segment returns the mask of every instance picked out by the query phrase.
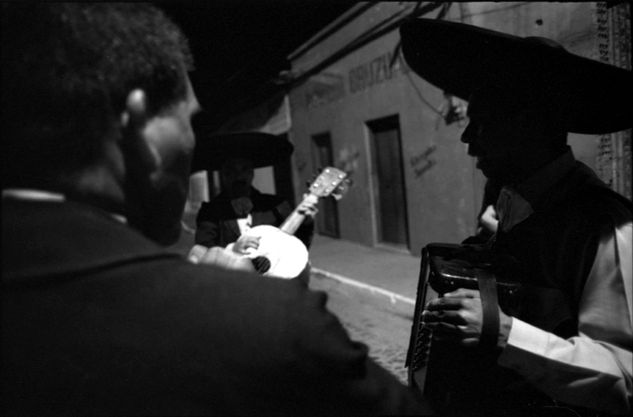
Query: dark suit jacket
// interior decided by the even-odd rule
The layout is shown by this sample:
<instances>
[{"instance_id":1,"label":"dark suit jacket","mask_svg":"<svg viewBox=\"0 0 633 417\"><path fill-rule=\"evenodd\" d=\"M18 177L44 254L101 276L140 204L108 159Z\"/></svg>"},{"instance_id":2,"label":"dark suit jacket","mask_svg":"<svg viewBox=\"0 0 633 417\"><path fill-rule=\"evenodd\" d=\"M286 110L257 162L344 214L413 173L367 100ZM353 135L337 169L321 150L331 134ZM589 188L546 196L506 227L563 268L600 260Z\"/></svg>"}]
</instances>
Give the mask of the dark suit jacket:
<instances>
[{"instance_id":1,"label":"dark suit jacket","mask_svg":"<svg viewBox=\"0 0 633 417\"><path fill-rule=\"evenodd\" d=\"M240 234L237 217L231 205L230 199L225 193L221 193L209 201L202 204L197 216L195 242L208 247L217 246L225 246L237 240ZM289 203L279 196L262 193L252 187L250 198L253 204L252 217L252 226L265 225L280 226L293 210ZM314 223L312 219L306 219L294 235L309 248L314 230Z\"/></svg>"},{"instance_id":2,"label":"dark suit jacket","mask_svg":"<svg viewBox=\"0 0 633 417\"><path fill-rule=\"evenodd\" d=\"M365 345L351 341L337 319L325 309L326 294L311 291L296 280L279 280L187 263L178 255L162 249L98 209L77 203L31 202L3 200L2 233L2 414L145 415L216 415L398 414L418 412L419 405L403 385L368 359Z\"/></svg>"}]
</instances>

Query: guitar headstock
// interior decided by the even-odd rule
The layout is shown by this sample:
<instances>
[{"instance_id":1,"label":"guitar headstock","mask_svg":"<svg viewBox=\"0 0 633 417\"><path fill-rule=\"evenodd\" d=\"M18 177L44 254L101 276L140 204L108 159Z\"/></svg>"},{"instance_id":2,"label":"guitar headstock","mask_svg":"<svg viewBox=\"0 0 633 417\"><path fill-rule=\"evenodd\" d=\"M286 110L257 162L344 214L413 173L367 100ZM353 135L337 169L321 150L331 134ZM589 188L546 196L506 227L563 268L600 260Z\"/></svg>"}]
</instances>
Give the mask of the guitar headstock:
<instances>
[{"instance_id":1,"label":"guitar headstock","mask_svg":"<svg viewBox=\"0 0 633 417\"><path fill-rule=\"evenodd\" d=\"M349 186L349 181L347 173L334 167L325 167L322 171L312 183L309 188L309 193L319 198L326 197L332 195L336 200L340 199L347 190Z\"/></svg>"}]
</instances>

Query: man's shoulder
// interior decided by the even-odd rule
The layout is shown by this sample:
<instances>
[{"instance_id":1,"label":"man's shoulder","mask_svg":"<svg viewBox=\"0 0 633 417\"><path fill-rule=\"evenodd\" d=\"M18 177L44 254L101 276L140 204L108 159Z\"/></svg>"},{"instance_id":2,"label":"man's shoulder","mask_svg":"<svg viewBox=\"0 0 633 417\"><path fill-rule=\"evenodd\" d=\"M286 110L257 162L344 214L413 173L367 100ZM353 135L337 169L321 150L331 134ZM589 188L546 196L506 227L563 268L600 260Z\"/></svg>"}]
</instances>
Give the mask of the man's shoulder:
<instances>
[{"instance_id":1,"label":"man's shoulder","mask_svg":"<svg viewBox=\"0 0 633 417\"><path fill-rule=\"evenodd\" d=\"M268 194L259 192L253 195L252 199L256 210L261 211L267 210L271 210L282 204L287 204L285 199L279 195L273 194Z\"/></svg>"},{"instance_id":2,"label":"man's shoulder","mask_svg":"<svg viewBox=\"0 0 633 417\"><path fill-rule=\"evenodd\" d=\"M574 206L576 210L581 210L593 215L611 215L615 213L630 217L633 215L633 203L624 196L612 189L601 181L586 181L570 198L569 203Z\"/></svg>"},{"instance_id":3,"label":"man's shoulder","mask_svg":"<svg viewBox=\"0 0 633 417\"><path fill-rule=\"evenodd\" d=\"M258 342L261 348L274 349L276 345L301 343L313 333L322 334L327 333L324 329L332 324L333 316L325 309L326 297L325 293L310 291L305 284L295 279L289 280L266 277L252 273L237 271L206 265L189 263L183 260L163 259L129 266L130 275L137 276L139 280L138 285L149 289L145 292L150 299L166 299L183 300L186 304L198 306L196 311L183 307L181 314L189 310L192 314L190 320L202 326L207 326L210 320L217 326L240 333L248 333ZM263 317L267 320L256 320Z\"/></svg>"},{"instance_id":4,"label":"man's shoulder","mask_svg":"<svg viewBox=\"0 0 633 417\"><path fill-rule=\"evenodd\" d=\"M616 228L632 221L633 219L633 203L622 195L606 187L600 187L588 190L587 194L586 205L578 207L581 210L585 210L593 216L597 223L603 223L608 222L608 225Z\"/></svg>"},{"instance_id":5,"label":"man's shoulder","mask_svg":"<svg viewBox=\"0 0 633 417\"><path fill-rule=\"evenodd\" d=\"M565 180L560 188L560 193L559 198L563 200L565 206L574 211L584 212L593 216L604 214L619 213L630 216L633 212L633 203L625 197L612 189L596 175L593 170L581 162L577 162L576 167Z\"/></svg>"},{"instance_id":6,"label":"man's shoulder","mask_svg":"<svg viewBox=\"0 0 633 417\"><path fill-rule=\"evenodd\" d=\"M552 225L557 224L577 236L599 236L608 231L631 222L633 218L633 204L625 197L605 186L586 185L562 204L551 211Z\"/></svg>"},{"instance_id":7,"label":"man's shoulder","mask_svg":"<svg viewBox=\"0 0 633 417\"><path fill-rule=\"evenodd\" d=\"M230 218L235 218L235 214L228 199L220 196L216 196L207 202L203 202L201 205L197 215L198 221L204 220L211 221L218 221Z\"/></svg>"},{"instance_id":8,"label":"man's shoulder","mask_svg":"<svg viewBox=\"0 0 633 417\"><path fill-rule=\"evenodd\" d=\"M70 202L60 203L16 201L3 201L2 214L2 226L3 282L18 285L36 280L54 280L59 276L65 276L71 274L82 274L90 271L140 260L171 258L180 258L179 254L154 243L129 226L113 218L106 212L88 205Z\"/></svg>"}]
</instances>

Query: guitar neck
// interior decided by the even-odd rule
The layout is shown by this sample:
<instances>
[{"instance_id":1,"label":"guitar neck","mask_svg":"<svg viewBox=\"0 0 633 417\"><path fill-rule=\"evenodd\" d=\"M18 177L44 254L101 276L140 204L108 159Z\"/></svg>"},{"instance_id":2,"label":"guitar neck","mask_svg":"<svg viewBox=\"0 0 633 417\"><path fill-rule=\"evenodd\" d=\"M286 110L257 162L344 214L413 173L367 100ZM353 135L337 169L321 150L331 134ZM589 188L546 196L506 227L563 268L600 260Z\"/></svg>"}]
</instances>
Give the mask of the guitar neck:
<instances>
[{"instance_id":1,"label":"guitar neck","mask_svg":"<svg viewBox=\"0 0 633 417\"><path fill-rule=\"evenodd\" d=\"M312 194L310 194L303 199L301 204L295 208L291 214L290 214L279 228L282 231L288 234L293 235L297 230L300 226L304 220L306 216L298 211L299 207L303 204L307 202L311 202L315 205L319 198Z\"/></svg>"},{"instance_id":2,"label":"guitar neck","mask_svg":"<svg viewBox=\"0 0 633 417\"><path fill-rule=\"evenodd\" d=\"M288 234L293 235L297 230L300 226L304 220L306 216L303 214L299 213L296 208L291 214L284 222L280 227L280 230Z\"/></svg>"},{"instance_id":3,"label":"guitar neck","mask_svg":"<svg viewBox=\"0 0 633 417\"><path fill-rule=\"evenodd\" d=\"M279 228L283 232L293 235L297 230L305 219L306 215L299 212L299 208L305 204L311 204L314 206L318 201L319 197L323 197L332 196L337 199L341 199L342 193L346 190L349 183L346 173L338 169L331 167L326 167L317 178L310 186L310 193L304 197L300 205L296 207L290 215Z\"/></svg>"}]
</instances>

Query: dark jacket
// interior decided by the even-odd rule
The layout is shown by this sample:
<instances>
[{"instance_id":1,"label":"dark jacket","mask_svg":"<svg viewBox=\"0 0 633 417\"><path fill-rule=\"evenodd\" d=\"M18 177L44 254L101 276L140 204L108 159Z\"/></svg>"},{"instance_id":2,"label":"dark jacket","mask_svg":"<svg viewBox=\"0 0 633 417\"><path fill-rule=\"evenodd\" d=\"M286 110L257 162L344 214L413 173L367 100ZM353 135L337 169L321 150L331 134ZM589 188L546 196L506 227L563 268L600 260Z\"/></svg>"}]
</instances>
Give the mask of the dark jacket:
<instances>
[{"instance_id":1,"label":"dark jacket","mask_svg":"<svg viewBox=\"0 0 633 417\"><path fill-rule=\"evenodd\" d=\"M188 263L178 255L164 250L96 208L74 203L2 201L2 395L1 414L143 415L221 415L396 414L416 411L418 405L404 386L368 358L365 345L351 341L337 319L325 309L326 294L310 291L295 280L263 279L259 276Z\"/></svg>"},{"instance_id":2,"label":"dark jacket","mask_svg":"<svg viewBox=\"0 0 633 417\"><path fill-rule=\"evenodd\" d=\"M614 223L612 212L628 211L630 219L632 210L631 202L607 187L590 168L577 160L575 166L536 201L529 201L535 212L508 232L498 231L493 247L497 253L510 255L517 259L522 270L521 275L527 285L523 310L517 313L517 317L544 330L552 332L564 338L578 335L577 324L578 310L584 286L594 262L600 238L606 229L614 229L622 225Z\"/></svg>"},{"instance_id":3,"label":"dark jacket","mask_svg":"<svg viewBox=\"0 0 633 417\"><path fill-rule=\"evenodd\" d=\"M622 225L614 223L612 212L627 211L631 213L631 202L608 188L586 164L576 161L573 166L562 178L540 193L540 198L528 200L533 210L530 216L506 232L499 230L492 242L492 250L496 255L515 260L512 274L505 275L505 279L519 279L522 283L521 296L516 299L514 309L506 312L530 324L564 338L578 336L578 324L579 306L584 287L595 258L599 242L604 230L613 229ZM512 415L521 416L550 415L545 413L553 402L524 380L513 371L490 364L482 360L474 364L471 370L467 364L459 369L459 383L466 387L469 400L456 402L454 415L501 416ZM579 416L596 415L591 410L563 405ZM460 403L467 405L474 399L481 406L478 414L462 408Z\"/></svg>"},{"instance_id":4,"label":"dark jacket","mask_svg":"<svg viewBox=\"0 0 633 417\"><path fill-rule=\"evenodd\" d=\"M239 227L236 219L238 218L232 207L230 198L225 193L221 193L208 202L203 203L197 215L195 243L209 247L216 246L225 246L237 240L240 235ZM264 194L252 187L250 198L253 204L252 217L252 226L265 225L280 226L283 222L292 212L292 207L281 197L269 194ZM314 230L314 222L310 219L306 219L294 235L309 248Z\"/></svg>"}]
</instances>

